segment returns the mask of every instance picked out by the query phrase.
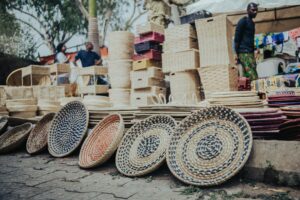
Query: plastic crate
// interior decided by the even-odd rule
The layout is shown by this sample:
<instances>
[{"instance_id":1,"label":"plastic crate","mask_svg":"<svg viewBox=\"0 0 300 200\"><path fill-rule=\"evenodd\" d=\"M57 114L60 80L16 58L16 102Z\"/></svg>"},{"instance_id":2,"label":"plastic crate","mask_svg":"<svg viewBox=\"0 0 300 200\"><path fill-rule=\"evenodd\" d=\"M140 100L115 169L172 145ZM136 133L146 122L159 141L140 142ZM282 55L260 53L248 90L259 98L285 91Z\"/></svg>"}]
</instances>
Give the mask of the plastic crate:
<instances>
[{"instance_id":1,"label":"plastic crate","mask_svg":"<svg viewBox=\"0 0 300 200\"><path fill-rule=\"evenodd\" d=\"M154 50L153 51L152 49L148 51L143 53L144 54L137 54L133 56L133 60L135 61L145 59L150 59L154 60L159 61L162 59L161 52Z\"/></svg>"},{"instance_id":2,"label":"plastic crate","mask_svg":"<svg viewBox=\"0 0 300 200\"><path fill-rule=\"evenodd\" d=\"M164 35L159 33L154 32L150 32L150 33L143 34L138 37L135 37L134 43L136 44L138 43L150 41L155 41L161 43L163 43L165 38L164 39Z\"/></svg>"},{"instance_id":3,"label":"plastic crate","mask_svg":"<svg viewBox=\"0 0 300 200\"><path fill-rule=\"evenodd\" d=\"M157 51L162 52L162 47L158 42L150 41L146 41L148 42L144 42L133 45L135 46L135 50L137 54L141 54L146 52L152 49Z\"/></svg>"},{"instance_id":4,"label":"plastic crate","mask_svg":"<svg viewBox=\"0 0 300 200\"><path fill-rule=\"evenodd\" d=\"M195 22L195 20L200 19L211 17L212 17L212 13L209 12L204 10L202 10L191 14L180 17L181 24L190 24Z\"/></svg>"}]
</instances>

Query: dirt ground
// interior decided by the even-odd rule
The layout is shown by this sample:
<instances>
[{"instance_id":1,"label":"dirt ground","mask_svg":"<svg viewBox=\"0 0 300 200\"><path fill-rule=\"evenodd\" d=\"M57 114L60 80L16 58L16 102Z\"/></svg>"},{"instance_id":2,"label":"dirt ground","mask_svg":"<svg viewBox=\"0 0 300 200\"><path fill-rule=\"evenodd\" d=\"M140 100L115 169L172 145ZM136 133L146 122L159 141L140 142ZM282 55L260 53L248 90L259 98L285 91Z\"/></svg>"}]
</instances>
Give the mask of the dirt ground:
<instances>
[{"instance_id":1,"label":"dirt ground","mask_svg":"<svg viewBox=\"0 0 300 200\"><path fill-rule=\"evenodd\" d=\"M6 155L0 155L0 199L28 199L32 200L47 199L65 200L70 199L74 200L89 199L95 200L98 199L104 200L117 199L122 199L139 200L143 199L160 200L180 200L187 199L191 200L198 199L210 200L237 199L286 200L300 200L300 190L296 188L278 187L240 179L238 175L233 179L218 187L202 188L190 186L184 184L174 178L165 165L155 172L144 177L136 178L131 178L125 177L118 173L113 160L112 159L104 165L91 170L83 170L78 167L78 153L69 158L54 158L46 153L35 156L30 156L25 151Z\"/></svg>"}]
</instances>

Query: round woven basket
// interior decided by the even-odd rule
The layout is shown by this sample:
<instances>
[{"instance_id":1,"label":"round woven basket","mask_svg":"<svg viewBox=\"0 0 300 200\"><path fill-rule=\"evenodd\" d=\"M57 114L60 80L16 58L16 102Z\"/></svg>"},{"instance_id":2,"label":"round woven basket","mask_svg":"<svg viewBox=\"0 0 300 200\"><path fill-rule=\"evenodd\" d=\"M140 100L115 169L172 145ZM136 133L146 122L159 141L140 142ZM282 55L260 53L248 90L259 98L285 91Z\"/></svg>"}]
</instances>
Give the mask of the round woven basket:
<instances>
[{"instance_id":1,"label":"round woven basket","mask_svg":"<svg viewBox=\"0 0 300 200\"><path fill-rule=\"evenodd\" d=\"M117 148L123 136L124 128L124 123L121 115L117 114L113 114L106 117L95 126L93 130L88 136L82 146L79 157L79 163L80 167L85 168L90 168L98 166L102 164L106 161L113 155Z\"/></svg>"},{"instance_id":2,"label":"round woven basket","mask_svg":"<svg viewBox=\"0 0 300 200\"><path fill-rule=\"evenodd\" d=\"M125 31L115 31L110 33L108 38L109 46L109 59L112 60L127 59L131 59L133 55L134 49L133 50L134 42L134 36L132 33Z\"/></svg>"},{"instance_id":3,"label":"round woven basket","mask_svg":"<svg viewBox=\"0 0 300 200\"><path fill-rule=\"evenodd\" d=\"M129 106L130 104L130 89L111 89L107 92L109 92L110 101L113 105L115 107L120 107Z\"/></svg>"},{"instance_id":4,"label":"round woven basket","mask_svg":"<svg viewBox=\"0 0 300 200\"><path fill-rule=\"evenodd\" d=\"M203 186L219 185L234 176L245 164L250 154L252 146L252 135L250 126L242 116L231 109L224 107L220 107L216 106L200 110L185 118L176 128L170 142L167 152L167 164L172 173L180 180L188 184Z\"/></svg>"},{"instance_id":5,"label":"round woven basket","mask_svg":"<svg viewBox=\"0 0 300 200\"><path fill-rule=\"evenodd\" d=\"M0 118L0 135L5 132L8 126L8 117L4 116L3 116L1 117Z\"/></svg>"},{"instance_id":6,"label":"round woven basket","mask_svg":"<svg viewBox=\"0 0 300 200\"><path fill-rule=\"evenodd\" d=\"M171 117L166 115L155 115L135 124L127 131L122 140L118 148L116 156L116 165L118 170L123 174L127 176L141 176L149 173L155 170L165 161L166 149L169 144L171 136L173 133L176 124L175 120Z\"/></svg>"},{"instance_id":7,"label":"round woven basket","mask_svg":"<svg viewBox=\"0 0 300 200\"><path fill-rule=\"evenodd\" d=\"M130 72L132 68L132 60L119 60L115 61L109 61L108 63L109 67L108 68L108 72L109 78L111 85L112 88L122 88L127 89L131 87L130 74Z\"/></svg>"},{"instance_id":8,"label":"round woven basket","mask_svg":"<svg viewBox=\"0 0 300 200\"><path fill-rule=\"evenodd\" d=\"M51 126L51 123L55 115L55 113L50 113L46 115L41 119L39 121L35 126L31 132L28 138L26 145L27 152L30 154L35 154L40 152L47 148L47 138L50 126Z\"/></svg>"},{"instance_id":9,"label":"round woven basket","mask_svg":"<svg viewBox=\"0 0 300 200\"><path fill-rule=\"evenodd\" d=\"M52 122L48 135L48 149L50 154L55 157L63 157L69 155L79 147L81 143L85 136L88 126L88 122L89 114L87 109L84 104L78 101L74 101L67 104L57 113Z\"/></svg>"},{"instance_id":10,"label":"round woven basket","mask_svg":"<svg viewBox=\"0 0 300 200\"><path fill-rule=\"evenodd\" d=\"M26 123L19 126L14 127L14 128L9 130L2 135L0 137L0 153L8 153L15 150L20 147L25 143L32 128L33 127L31 123Z\"/></svg>"}]
</instances>

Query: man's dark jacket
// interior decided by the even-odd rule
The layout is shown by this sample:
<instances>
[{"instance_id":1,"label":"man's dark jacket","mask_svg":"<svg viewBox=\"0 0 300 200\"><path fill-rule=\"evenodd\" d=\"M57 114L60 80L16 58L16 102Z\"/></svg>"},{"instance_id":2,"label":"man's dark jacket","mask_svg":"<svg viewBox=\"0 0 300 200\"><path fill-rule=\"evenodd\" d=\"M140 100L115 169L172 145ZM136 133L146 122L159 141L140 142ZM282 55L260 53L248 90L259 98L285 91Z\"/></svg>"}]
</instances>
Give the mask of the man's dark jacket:
<instances>
[{"instance_id":1,"label":"man's dark jacket","mask_svg":"<svg viewBox=\"0 0 300 200\"><path fill-rule=\"evenodd\" d=\"M235 49L236 53L253 53L254 51L254 45L255 29L255 25L253 21L248 17L243 17L238 23L236 29L234 41L235 45Z\"/></svg>"}]
</instances>

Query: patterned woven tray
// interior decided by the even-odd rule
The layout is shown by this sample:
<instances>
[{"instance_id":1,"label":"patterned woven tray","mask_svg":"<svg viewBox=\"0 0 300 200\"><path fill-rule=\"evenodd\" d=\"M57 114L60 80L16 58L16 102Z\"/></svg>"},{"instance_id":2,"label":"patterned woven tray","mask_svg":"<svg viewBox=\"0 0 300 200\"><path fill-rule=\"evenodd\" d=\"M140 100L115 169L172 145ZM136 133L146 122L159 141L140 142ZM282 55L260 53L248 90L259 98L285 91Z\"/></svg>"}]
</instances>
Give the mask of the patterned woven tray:
<instances>
[{"instance_id":1,"label":"patterned woven tray","mask_svg":"<svg viewBox=\"0 0 300 200\"><path fill-rule=\"evenodd\" d=\"M78 101L74 101L67 104L57 113L52 122L48 136L48 149L50 154L55 157L63 157L69 155L79 147L81 143L85 136L87 130L88 124L89 115L88 111L84 105L84 104Z\"/></svg>"},{"instance_id":2,"label":"patterned woven tray","mask_svg":"<svg viewBox=\"0 0 300 200\"><path fill-rule=\"evenodd\" d=\"M32 128L33 127L31 123L26 123L15 127L14 128L9 130L2 135L0 137L0 153L8 153L15 150L20 147L24 144Z\"/></svg>"},{"instance_id":3,"label":"patterned woven tray","mask_svg":"<svg viewBox=\"0 0 300 200\"><path fill-rule=\"evenodd\" d=\"M171 136L176 125L175 121L172 117L165 115L155 115L148 118L133 125L126 133L121 142L117 151L116 158L116 165L118 170L123 174L127 176L139 176L144 175L153 171L159 167L163 163L165 159L166 149L169 143Z\"/></svg>"},{"instance_id":4,"label":"patterned woven tray","mask_svg":"<svg viewBox=\"0 0 300 200\"><path fill-rule=\"evenodd\" d=\"M240 115L229 108L221 107L210 107L196 112L184 119L176 128L170 142L167 152L167 163L172 173L183 182L194 185L207 186L218 185L226 181L235 175L244 165L249 157L252 146L252 136L250 127L245 119Z\"/></svg>"},{"instance_id":5,"label":"patterned woven tray","mask_svg":"<svg viewBox=\"0 0 300 200\"><path fill-rule=\"evenodd\" d=\"M35 154L40 152L44 150L47 146L47 138L50 126L51 126L51 123L55 115L55 113L50 113L46 115L41 119L39 121L35 126L31 132L28 138L26 145L27 152L30 154Z\"/></svg>"},{"instance_id":6,"label":"patterned woven tray","mask_svg":"<svg viewBox=\"0 0 300 200\"><path fill-rule=\"evenodd\" d=\"M88 136L82 146L79 157L79 163L80 167L85 168L89 168L101 165L103 163L109 159L113 154L116 150L123 136L124 128L124 123L121 115L117 114L113 114L106 117L95 126L93 130Z\"/></svg>"}]
</instances>

